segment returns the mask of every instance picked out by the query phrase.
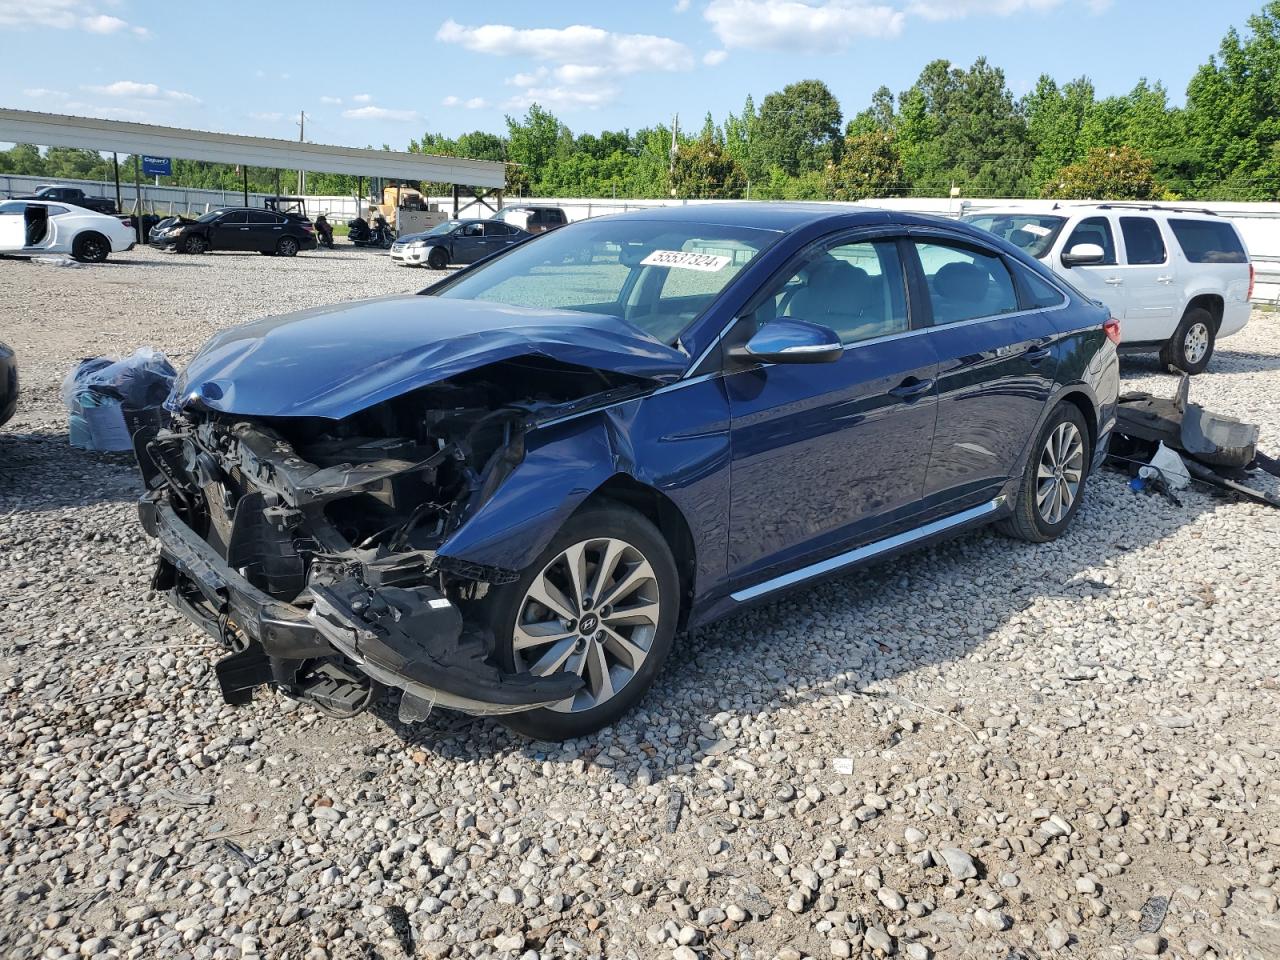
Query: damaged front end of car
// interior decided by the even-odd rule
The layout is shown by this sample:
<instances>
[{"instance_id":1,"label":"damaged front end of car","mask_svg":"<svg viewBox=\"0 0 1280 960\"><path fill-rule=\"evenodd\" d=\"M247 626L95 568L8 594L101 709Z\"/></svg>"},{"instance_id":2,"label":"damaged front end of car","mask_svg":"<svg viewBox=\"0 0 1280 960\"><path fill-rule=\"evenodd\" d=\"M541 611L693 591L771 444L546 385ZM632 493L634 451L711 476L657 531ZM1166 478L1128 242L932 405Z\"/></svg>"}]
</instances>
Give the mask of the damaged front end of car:
<instances>
[{"instance_id":1,"label":"damaged front end of car","mask_svg":"<svg viewBox=\"0 0 1280 960\"><path fill-rule=\"evenodd\" d=\"M256 687L268 685L334 715L350 716L367 707L385 686L401 689L401 717L414 720L435 704L479 715L511 713L555 704L575 695L583 680L570 672L541 676L501 670L483 608L490 589L517 579L521 572L444 554L440 550L501 488L525 457L526 440L540 425L652 390L652 380L528 356L493 363L416 389L341 418L247 415L217 410L194 399L179 405L168 427L138 434L134 447L148 490L139 507L142 524L161 544L154 584L180 611L223 644L228 654L215 667L225 701L246 704Z\"/></svg>"}]
</instances>

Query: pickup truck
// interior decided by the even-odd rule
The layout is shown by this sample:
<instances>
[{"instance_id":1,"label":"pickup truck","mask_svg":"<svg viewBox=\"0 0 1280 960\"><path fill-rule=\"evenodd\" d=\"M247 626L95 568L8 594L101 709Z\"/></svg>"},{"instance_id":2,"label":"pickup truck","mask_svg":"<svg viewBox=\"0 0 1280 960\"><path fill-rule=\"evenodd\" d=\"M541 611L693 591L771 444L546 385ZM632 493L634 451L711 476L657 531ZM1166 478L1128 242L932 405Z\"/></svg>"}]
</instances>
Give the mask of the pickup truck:
<instances>
[{"instance_id":1,"label":"pickup truck","mask_svg":"<svg viewBox=\"0 0 1280 960\"><path fill-rule=\"evenodd\" d=\"M117 215L117 207L113 200L103 197L88 196L80 188L57 186L44 186L37 189L35 194L12 198L24 200L38 200L64 203L92 210L103 214Z\"/></svg>"}]
</instances>

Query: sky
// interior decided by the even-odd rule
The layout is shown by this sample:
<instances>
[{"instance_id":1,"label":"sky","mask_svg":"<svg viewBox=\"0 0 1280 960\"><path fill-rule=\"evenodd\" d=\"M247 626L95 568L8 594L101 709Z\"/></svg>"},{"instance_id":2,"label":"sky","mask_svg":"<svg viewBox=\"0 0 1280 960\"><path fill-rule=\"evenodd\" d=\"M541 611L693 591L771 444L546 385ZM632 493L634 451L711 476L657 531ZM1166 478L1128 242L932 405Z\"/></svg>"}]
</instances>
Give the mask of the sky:
<instances>
[{"instance_id":1,"label":"sky","mask_svg":"<svg viewBox=\"0 0 1280 960\"><path fill-rule=\"evenodd\" d=\"M709 110L716 119L793 81L814 78L827 82L850 118L883 83L896 93L909 87L926 63L941 57L966 67L981 55L1004 70L1014 95L1023 95L1043 72L1062 82L1083 74L1092 78L1101 96L1126 92L1142 77L1164 82L1174 102L1182 103L1188 81L1232 25L1242 30L1264 0L647 0L640 2L560 0L391 3L291 2L99 0L0 0L0 106L297 139L299 111L306 113L306 139L318 143L401 148L427 130L453 136L476 129L505 133L504 115L521 114L536 100L578 132L646 127L680 115L682 129L697 130Z\"/></svg>"}]
</instances>

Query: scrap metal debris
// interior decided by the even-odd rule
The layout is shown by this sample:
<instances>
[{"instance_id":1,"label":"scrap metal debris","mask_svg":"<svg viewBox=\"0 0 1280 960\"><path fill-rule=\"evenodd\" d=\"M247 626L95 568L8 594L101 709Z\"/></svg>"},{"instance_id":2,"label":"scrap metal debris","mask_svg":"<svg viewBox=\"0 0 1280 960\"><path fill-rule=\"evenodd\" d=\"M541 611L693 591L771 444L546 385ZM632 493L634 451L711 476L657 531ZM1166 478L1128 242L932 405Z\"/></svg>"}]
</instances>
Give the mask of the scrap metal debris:
<instances>
[{"instance_id":1,"label":"scrap metal debris","mask_svg":"<svg viewBox=\"0 0 1280 960\"><path fill-rule=\"evenodd\" d=\"M1116 425L1109 447L1109 459L1134 475L1134 490L1151 489L1178 503L1173 491L1191 480L1231 492L1263 504L1280 508L1280 495L1255 487L1248 482L1258 470L1280 478L1280 462L1258 451L1259 426L1215 413L1189 401L1190 378L1184 374L1174 398L1157 398L1148 393L1130 393L1120 396Z\"/></svg>"},{"instance_id":2,"label":"scrap metal debris","mask_svg":"<svg viewBox=\"0 0 1280 960\"><path fill-rule=\"evenodd\" d=\"M675 833L678 827L683 807L684 801L683 795L680 792L672 790L668 795L667 816L667 833Z\"/></svg>"}]
</instances>

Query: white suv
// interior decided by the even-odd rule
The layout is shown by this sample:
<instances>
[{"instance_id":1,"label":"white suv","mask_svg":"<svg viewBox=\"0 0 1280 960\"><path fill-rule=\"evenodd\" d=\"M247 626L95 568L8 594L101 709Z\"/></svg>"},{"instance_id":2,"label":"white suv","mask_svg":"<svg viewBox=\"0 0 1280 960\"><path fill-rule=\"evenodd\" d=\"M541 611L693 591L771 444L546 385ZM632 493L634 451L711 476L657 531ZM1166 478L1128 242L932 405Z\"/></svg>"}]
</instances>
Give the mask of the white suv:
<instances>
[{"instance_id":1,"label":"white suv","mask_svg":"<svg viewBox=\"0 0 1280 960\"><path fill-rule=\"evenodd\" d=\"M1123 352L1160 352L1161 361L1194 375L1205 370L1217 339L1238 332L1249 321L1254 271L1241 237L1230 222L1204 210L1181 207L1117 203L1060 206L1044 211L1014 208L986 210L964 216L962 220L1004 238L1041 261L1088 296L1106 305L1121 322Z\"/></svg>"}]
</instances>

